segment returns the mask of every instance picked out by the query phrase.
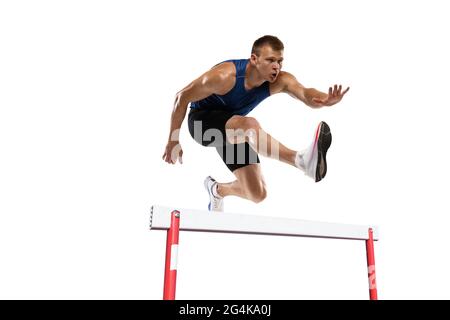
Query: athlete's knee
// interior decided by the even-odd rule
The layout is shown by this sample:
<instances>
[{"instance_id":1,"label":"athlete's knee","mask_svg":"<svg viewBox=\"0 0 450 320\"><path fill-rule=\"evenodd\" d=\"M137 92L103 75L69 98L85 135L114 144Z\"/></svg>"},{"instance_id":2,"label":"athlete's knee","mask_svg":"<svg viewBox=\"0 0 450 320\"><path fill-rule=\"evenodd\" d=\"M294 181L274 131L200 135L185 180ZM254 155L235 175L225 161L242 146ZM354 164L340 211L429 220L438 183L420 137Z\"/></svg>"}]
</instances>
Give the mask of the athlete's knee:
<instances>
[{"instance_id":1,"label":"athlete's knee","mask_svg":"<svg viewBox=\"0 0 450 320\"><path fill-rule=\"evenodd\" d=\"M250 200L256 203L262 202L267 196L267 190L264 184L262 183L258 186L256 186L250 189L248 193L249 197Z\"/></svg>"},{"instance_id":2,"label":"athlete's knee","mask_svg":"<svg viewBox=\"0 0 450 320\"><path fill-rule=\"evenodd\" d=\"M230 143L234 143L253 142L258 137L259 131L261 127L259 123L255 118L251 117L240 117L232 121L226 128L227 138Z\"/></svg>"},{"instance_id":3,"label":"athlete's knee","mask_svg":"<svg viewBox=\"0 0 450 320\"><path fill-rule=\"evenodd\" d=\"M243 122L243 129L247 129L245 130L252 129L256 130L259 129L261 127L257 119L256 119L252 117L244 117Z\"/></svg>"}]
</instances>

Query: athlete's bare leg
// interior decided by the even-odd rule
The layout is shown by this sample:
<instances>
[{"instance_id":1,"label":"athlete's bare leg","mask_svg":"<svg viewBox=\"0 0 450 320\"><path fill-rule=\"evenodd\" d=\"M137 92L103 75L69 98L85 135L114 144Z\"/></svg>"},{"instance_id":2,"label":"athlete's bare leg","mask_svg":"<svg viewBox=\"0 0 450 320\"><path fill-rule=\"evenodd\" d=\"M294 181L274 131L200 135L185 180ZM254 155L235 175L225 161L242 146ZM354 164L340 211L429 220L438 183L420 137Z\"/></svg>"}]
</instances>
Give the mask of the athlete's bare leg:
<instances>
[{"instance_id":1,"label":"athlete's bare leg","mask_svg":"<svg viewBox=\"0 0 450 320\"><path fill-rule=\"evenodd\" d=\"M232 195L247 199L252 201L256 203L260 202L266 198L266 185L262 175L261 166L258 162L257 164L251 164L240 168L233 171L233 174L236 176L237 180L229 183L218 183L217 190L218 194L223 197L227 196Z\"/></svg>"},{"instance_id":2,"label":"athlete's bare leg","mask_svg":"<svg viewBox=\"0 0 450 320\"><path fill-rule=\"evenodd\" d=\"M257 153L264 156L279 160L285 163L295 166L295 160L297 151L288 148L265 131L262 128L259 123L255 118L236 115L227 121L226 125L228 142L233 143L239 143L248 142Z\"/></svg>"},{"instance_id":3,"label":"athlete's bare leg","mask_svg":"<svg viewBox=\"0 0 450 320\"><path fill-rule=\"evenodd\" d=\"M241 143L248 142L253 149L259 154L276 159L289 164L295 166L295 161L296 151L289 149L264 131L261 127L256 119L250 117L238 116L234 116L226 122L227 136L229 143ZM224 197L232 195L247 199L257 203L265 199L267 194L265 182L262 173L260 163L245 166L234 171L237 180L229 183L218 183L217 192L220 196Z\"/></svg>"},{"instance_id":4,"label":"athlete's bare leg","mask_svg":"<svg viewBox=\"0 0 450 320\"><path fill-rule=\"evenodd\" d=\"M228 142L233 143L242 143L247 142L258 154L276 159L301 169L318 183L326 174L326 167L325 154L331 142L331 136L328 125L322 122L318 127L314 144L307 150L311 156L311 150L316 150L315 158L308 156L309 162L305 165L302 155L296 151L288 148L263 130L257 120L251 117L233 116L226 124ZM260 164L251 164L233 171L238 180L228 183L217 183L217 194L222 197L233 195L241 197L255 202L259 202L265 199L267 193L265 183L262 174ZM316 155L319 154L320 158Z\"/></svg>"}]
</instances>

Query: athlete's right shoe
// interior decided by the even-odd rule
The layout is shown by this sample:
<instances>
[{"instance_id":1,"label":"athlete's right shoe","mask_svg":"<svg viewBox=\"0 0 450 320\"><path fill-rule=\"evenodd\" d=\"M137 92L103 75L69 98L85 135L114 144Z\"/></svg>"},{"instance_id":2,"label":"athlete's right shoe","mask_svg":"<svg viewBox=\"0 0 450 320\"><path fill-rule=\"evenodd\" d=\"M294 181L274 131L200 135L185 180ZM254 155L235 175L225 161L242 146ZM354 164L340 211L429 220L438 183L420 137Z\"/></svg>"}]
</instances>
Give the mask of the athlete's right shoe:
<instances>
[{"instance_id":1,"label":"athlete's right shoe","mask_svg":"<svg viewBox=\"0 0 450 320\"><path fill-rule=\"evenodd\" d=\"M220 197L217 193L217 181L210 176L209 176L204 180L204 184L205 188L208 192L210 202L208 205L208 210L211 211L216 211L223 212L224 210L223 197Z\"/></svg>"},{"instance_id":2,"label":"athlete's right shoe","mask_svg":"<svg viewBox=\"0 0 450 320\"><path fill-rule=\"evenodd\" d=\"M301 155L303 162L300 166L305 172L306 175L312 178L317 182L321 181L325 176L327 172L326 153L331 144L332 140L331 132L329 127L326 123L322 121L318 126L316 131L314 140L310 146L310 147L301 152Z\"/></svg>"}]
</instances>

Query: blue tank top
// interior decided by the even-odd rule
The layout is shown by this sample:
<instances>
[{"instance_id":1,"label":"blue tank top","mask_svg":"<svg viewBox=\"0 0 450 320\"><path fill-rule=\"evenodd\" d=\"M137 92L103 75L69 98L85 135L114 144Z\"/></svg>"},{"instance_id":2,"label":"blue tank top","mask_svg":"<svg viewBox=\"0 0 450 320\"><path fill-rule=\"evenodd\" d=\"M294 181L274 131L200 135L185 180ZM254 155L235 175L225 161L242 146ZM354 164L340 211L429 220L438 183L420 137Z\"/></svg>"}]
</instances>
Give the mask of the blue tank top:
<instances>
[{"instance_id":1,"label":"blue tank top","mask_svg":"<svg viewBox=\"0 0 450 320\"><path fill-rule=\"evenodd\" d=\"M268 81L264 82L261 86L254 88L250 90L246 90L244 84L246 67L249 62L249 59L241 59L237 60L228 60L223 62L234 62L236 69L236 81L234 87L229 92L224 95L213 94L199 101L191 102L190 108L195 109L217 108L232 112L235 115L246 115L258 105L262 101L270 96L269 83Z\"/></svg>"}]
</instances>

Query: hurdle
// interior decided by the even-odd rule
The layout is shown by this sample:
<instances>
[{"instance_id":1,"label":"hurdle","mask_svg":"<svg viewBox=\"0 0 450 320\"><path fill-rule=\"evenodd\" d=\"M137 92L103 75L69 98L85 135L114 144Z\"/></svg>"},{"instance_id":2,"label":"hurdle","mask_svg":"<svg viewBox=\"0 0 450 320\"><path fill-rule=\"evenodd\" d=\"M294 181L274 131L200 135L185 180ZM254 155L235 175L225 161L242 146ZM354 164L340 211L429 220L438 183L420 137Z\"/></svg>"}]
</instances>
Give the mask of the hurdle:
<instances>
[{"instance_id":1,"label":"hurdle","mask_svg":"<svg viewBox=\"0 0 450 320\"><path fill-rule=\"evenodd\" d=\"M175 300L179 235L179 231L188 231L258 235L303 237L337 239L354 240L363 240L366 244L367 263L369 284L369 300L378 300L375 271L374 242L378 240L378 228L366 226L312 221L286 218L278 218L265 216L229 213L218 213L206 211L187 209L178 209L155 205L151 207L150 220L150 230L162 230L167 231L163 300Z\"/></svg>"}]
</instances>

